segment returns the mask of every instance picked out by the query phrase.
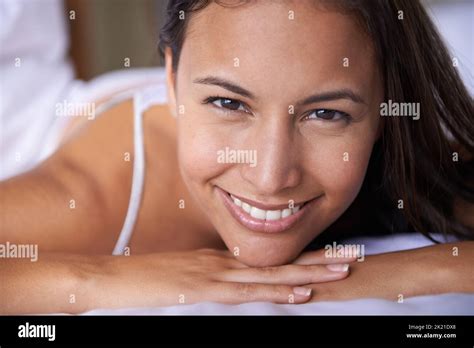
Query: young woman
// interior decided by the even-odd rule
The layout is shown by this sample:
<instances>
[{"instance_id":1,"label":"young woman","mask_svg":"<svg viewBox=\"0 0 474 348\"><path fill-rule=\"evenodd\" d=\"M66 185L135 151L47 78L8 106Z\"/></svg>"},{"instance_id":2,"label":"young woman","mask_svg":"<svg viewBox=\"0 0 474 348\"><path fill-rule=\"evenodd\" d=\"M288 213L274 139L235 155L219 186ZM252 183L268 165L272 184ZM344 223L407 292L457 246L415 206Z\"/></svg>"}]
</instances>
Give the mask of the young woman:
<instances>
[{"instance_id":1,"label":"young woman","mask_svg":"<svg viewBox=\"0 0 474 348\"><path fill-rule=\"evenodd\" d=\"M474 131L472 99L466 91L437 32L419 2L410 0L376 1L169 1L167 21L161 33L161 46L166 60L168 105L153 105L153 92L145 92L110 109L68 138L57 152L36 169L1 183L2 243L38 244L39 261L7 259L0 261L2 313L81 312L92 308L154 306L210 301L229 303L264 301L283 303L374 297L396 300L400 296L474 291L473 256L473 213L472 160ZM323 250L308 250L346 236L408 231L435 232L455 235L459 242L366 257L364 262L354 262L354 257L326 258ZM411 113L396 117L381 116L382 105L413 106ZM115 253L129 256L109 256L115 245Z\"/></svg>"}]
</instances>

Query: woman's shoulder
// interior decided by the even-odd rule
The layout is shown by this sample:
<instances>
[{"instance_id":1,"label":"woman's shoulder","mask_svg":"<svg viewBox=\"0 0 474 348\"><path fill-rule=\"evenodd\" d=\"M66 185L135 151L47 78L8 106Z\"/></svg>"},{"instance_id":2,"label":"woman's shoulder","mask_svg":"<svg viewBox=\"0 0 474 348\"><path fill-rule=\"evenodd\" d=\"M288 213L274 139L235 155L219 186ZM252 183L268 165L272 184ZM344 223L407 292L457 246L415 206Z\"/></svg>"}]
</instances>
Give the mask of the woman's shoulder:
<instances>
[{"instance_id":1,"label":"woman's shoulder","mask_svg":"<svg viewBox=\"0 0 474 348\"><path fill-rule=\"evenodd\" d=\"M133 165L135 153L135 141L139 141L138 146L144 148L146 159L146 169L164 163L170 164L174 162L175 132L174 119L170 116L166 105L154 105L142 110L135 108L133 99L127 99L103 111L95 119L81 120L71 125L68 132L55 156L59 158L77 162L80 167L90 173L100 181L112 182L116 180L122 186L126 183L130 183L133 172ZM134 130L137 126L134 117L135 111L142 120L143 137L136 140Z\"/></svg>"},{"instance_id":2,"label":"woman's shoulder","mask_svg":"<svg viewBox=\"0 0 474 348\"><path fill-rule=\"evenodd\" d=\"M109 228L113 230L120 229L121 221L116 217L126 211L132 178L133 148L133 103L131 99L122 102L104 111L95 117L86 120L80 119L72 124L62 142L61 146L46 164L63 169L58 175L63 180L67 180L72 190L80 192L94 191L95 203L91 200L88 204L93 205L101 204L97 209L103 216Z\"/></svg>"},{"instance_id":3,"label":"woman's shoulder","mask_svg":"<svg viewBox=\"0 0 474 348\"><path fill-rule=\"evenodd\" d=\"M106 216L107 228L113 231L112 238L117 239L123 225L130 202L135 156L135 145L142 147L144 152L143 184L140 203L134 235L139 231L144 231L148 234L156 233L156 226L173 218L175 210L170 208L170 201L174 201L181 196L186 197L184 186L180 180L176 151L176 128L175 121L166 104L136 105L136 98L123 101L103 111L94 119L75 126L55 156L55 162L63 163L88 180L76 180L77 175L72 175L73 186L80 190L85 190L84 184L94 186L93 191L101 198L90 204L100 203L100 213ZM143 138L136 139L134 129L136 125L135 112L142 119ZM148 238L138 240L149 240Z\"/></svg>"}]
</instances>

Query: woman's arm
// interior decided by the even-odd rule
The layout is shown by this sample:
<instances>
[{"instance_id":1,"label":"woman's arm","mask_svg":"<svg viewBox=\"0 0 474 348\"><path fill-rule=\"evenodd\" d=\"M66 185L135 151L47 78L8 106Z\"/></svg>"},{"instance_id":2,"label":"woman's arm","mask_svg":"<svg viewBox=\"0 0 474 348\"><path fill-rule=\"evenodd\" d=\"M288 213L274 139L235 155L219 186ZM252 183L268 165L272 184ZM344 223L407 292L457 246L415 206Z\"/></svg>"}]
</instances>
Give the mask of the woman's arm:
<instances>
[{"instance_id":1,"label":"woman's arm","mask_svg":"<svg viewBox=\"0 0 474 348\"><path fill-rule=\"evenodd\" d=\"M287 304L307 302L311 296L310 289L302 288L301 284L336 281L348 276L347 268L334 263L354 262L354 258L342 259L327 259L324 254L324 250L305 254L304 264L274 267L252 268L246 266L234 258L230 252L205 249L195 251L174 253L147 254L132 256L98 256L53 254L41 254L37 262L32 262L27 259L10 259L0 260L0 314L62 313L79 313L96 308L112 308L179 305L205 301L211 301L234 304L255 301L264 301Z\"/></svg>"},{"instance_id":2,"label":"woman's arm","mask_svg":"<svg viewBox=\"0 0 474 348\"><path fill-rule=\"evenodd\" d=\"M28 259L0 259L0 314L65 313L80 313L92 308L96 300L97 293L94 288L92 273L98 278L101 258L77 255L42 254L37 262L32 262Z\"/></svg>"},{"instance_id":3,"label":"woman's arm","mask_svg":"<svg viewBox=\"0 0 474 348\"><path fill-rule=\"evenodd\" d=\"M382 298L395 301L414 296L447 293L451 292L464 293L474 293L474 270L472 266L474 258L474 241L469 241L462 242L441 244L417 249L366 256L364 262L354 262L351 268L351 276L343 281L324 284L315 284L311 286L314 291L313 301L330 300L345 300L359 298Z\"/></svg>"}]
</instances>

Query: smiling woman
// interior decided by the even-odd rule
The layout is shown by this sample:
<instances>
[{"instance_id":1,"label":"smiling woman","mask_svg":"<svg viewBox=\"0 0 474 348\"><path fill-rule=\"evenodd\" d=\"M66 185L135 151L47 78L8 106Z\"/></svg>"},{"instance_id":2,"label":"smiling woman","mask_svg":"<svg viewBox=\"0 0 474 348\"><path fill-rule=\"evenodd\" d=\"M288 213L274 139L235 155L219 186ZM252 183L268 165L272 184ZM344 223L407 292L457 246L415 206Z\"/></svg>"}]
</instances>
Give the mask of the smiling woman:
<instances>
[{"instance_id":1,"label":"smiling woman","mask_svg":"<svg viewBox=\"0 0 474 348\"><path fill-rule=\"evenodd\" d=\"M169 1L167 21L160 34L160 47L166 62L168 105L158 105L149 90L109 110L67 140L58 152L35 170L0 184L6 203L3 216L4 240L39 244L40 260L33 265L9 259L0 268L8 280L1 287L3 312L78 312L97 307L153 306L203 301L301 303L311 300L369 297L396 299L402 290L405 296L449 292L473 292L473 273L468 264L474 253L473 238L472 225L465 219L474 204L472 161L474 133L472 99L466 91L435 28L417 0L377 1ZM334 243L343 237L416 230L428 236L430 232L452 234L461 240L454 245L444 244L421 249L366 257L363 262L354 263L357 255L326 257L325 250L302 252L326 241ZM386 103L419 103L418 117L380 117L381 104ZM55 298L45 302L49 284L60 276L67 280L55 287ZM45 284L41 291L27 292L28 277L35 277ZM122 157L134 147L134 171ZM115 251L130 257L108 257L122 226ZM79 292L80 303L67 303L68 294ZM236 160L230 152L247 154L246 160ZM79 208L72 210L65 204L73 198ZM459 148L468 155L454 158ZM47 195L47 204L38 202ZM61 250L62 255L46 253Z\"/></svg>"},{"instance_id":2,"label":"smiling woman","mask_svg":"<svg viewBox=\"0 0 474 348\"><path fill-rule=\"evenodd\" d=\"M423 52L416 40L418 21L423 23L424 40L437 34L420 6L402 2L369 4L364 2L292 2L270 6L262 2L244 1L210 2L206 1L170 2L169 20L161 32L161 50L168 55L175 103L187 106L187 116L178 120L184 130L210 132L210 126L201 120L221 114L222 121L215 121L219 130L204 138L206 145L201 144L198 137L184 132L178 137L182 149L211 147L222 148L225 143L256 148L259 160L257 168L229 166L221 175L202 170L212 181L208 182L194 162L199 153L182 154L180 161L185 179L205 205L212 206L213 197L206 201L205 185L214 185L232 194L263 202L274 201L281 203L289 200L321 196L319 205L306 220L299 235L270 241L253 235L256 248L262 247L262 243L276 243L265 250L274 250L278 257L292 259L315 235L315 231L323 231L339 217L354 200L362 184L373 146L381 147L382 156L372 160L381 162L382 172L368 174L385 178L385 183L372 198L392 206L387 215L381 218L390 223L379 227L388 230L411 230L448 232L469 236L469 229L459 224L452 216L453 199L462 195L472 202L472 190L460 173L472 167L466 163L453 163L447 138L440 125L445 124L452 133L459 135L461 144L472 150L471 100L456 75L440 39ZM387 99L399 105L410 99L422 104L425 117L415 125L409 120L381 120L379 115L381 103ZM454 97L445 86L423 73L428 68L441 70L462 94ZM247 237L243 231L239 234L220 232L228 247L242 244ZM399 201L404 202L404 223L394 227ZM216 167L204 156L197 162L207 168ZM249 250L253 260L260 254L268 263L270 255ZM456 121L445 112L448 105L456 110ZM203 94L205 108L192 103ZM227 224L218 230L231 231L240 227ZM231 30L246 22L236 38ZM222 213L214 214L214 227ZM399 17L400 11L409 13L408 18ZM212 101L214 110L206 108L208 101ZM443 94L443 104L434 97ZM413 158L419 152L417 169ZM441 173L431 169L442 165ZM180 10L188 15L184 18L179 17ZM440 149L441 154L432 151L433 147ZM393 30L383 28L388 22ZM425 95L427 90L433 90L432 95ZM462 130L454 123L463 124Z\"/></svg>"},{"instance_id":3,"label":"smiling woman","mask_svg":"<svg viewBox=\"0 0 474 348\"><path fill-rule=\"evenodd\" d=\"M171 104L186 106L186 114L178 118L178 154L182 177L190 192L206 209L209 218L228 248L240 247L239 260L254 266L285 264L295 258L307 244L339 217L353 201L361 187L373 144L379 134L380 122L376 112L383 96L382 85L369 38L352 17L335 11L328 11L312 2L270 4L266 2L244 2L208 3L204 9L198 10L205 2L196 2L192 8L187 1L188 23L182 21L174 23L187 31L183 38L171 37L175 33L185 33L177 27L165 26L161 34L162 45L170 66ZM212 154L225 147L255 149L259 163L254 167L216 164ZM301 211L277 220L267 219L267 211L272 217L276 215L273 211L288 208L291 201L301 203ZM224 192L241 198L243 207L232 208L230 220L226 195L215 194ZM350 68L343 65L343 57L350 57ZM280 231L270 236L255 231ZM294 11L296 20L287 18L289 10ZM245 22L237 37L233 32ZM350 161L344 161L344 152L349 153ZM175 3L173 10L179 13L179 4ZM206 149L206 151L189 151L189 149ZM214 103L207 104L210 95ZM181 48L175 45L182 41Z\"/></svg>"}]
</instances>

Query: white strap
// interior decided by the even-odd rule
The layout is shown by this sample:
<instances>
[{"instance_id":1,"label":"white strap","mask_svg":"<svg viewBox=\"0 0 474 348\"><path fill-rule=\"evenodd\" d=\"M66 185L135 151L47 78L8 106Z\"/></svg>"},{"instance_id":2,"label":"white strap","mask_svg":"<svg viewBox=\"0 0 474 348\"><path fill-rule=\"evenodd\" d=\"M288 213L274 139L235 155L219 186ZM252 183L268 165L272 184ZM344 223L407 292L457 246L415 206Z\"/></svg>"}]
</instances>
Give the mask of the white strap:
<instances>
[{"instance_id":1,"label":"white strap","mask_svg":"<svg viewBox=\"0 0 474 348\"><path fill-rule=\"evenodd\" d=\"M124 224L117 242L113 251L113 255L122 255L129 244L138 215L143 190L145 171L144 140L142 114L143 110L140 93L136 93L133 100L134 116L134 157L132 183L130 200L126 217Z\"/></svg>"}]
</instances>

